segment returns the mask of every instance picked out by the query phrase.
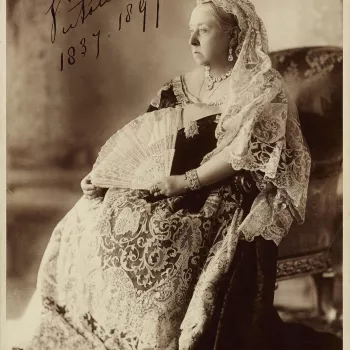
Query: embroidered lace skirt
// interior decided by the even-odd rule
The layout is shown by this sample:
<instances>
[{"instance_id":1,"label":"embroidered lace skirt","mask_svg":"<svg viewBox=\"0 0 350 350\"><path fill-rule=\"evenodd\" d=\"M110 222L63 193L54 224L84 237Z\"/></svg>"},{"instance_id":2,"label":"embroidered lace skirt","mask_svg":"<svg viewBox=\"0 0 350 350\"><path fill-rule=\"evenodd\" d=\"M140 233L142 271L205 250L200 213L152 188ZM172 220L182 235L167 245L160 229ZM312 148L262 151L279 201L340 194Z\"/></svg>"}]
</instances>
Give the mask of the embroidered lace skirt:
<instances>
[{"instance_id":1,"label":"embroidered lace skirt","mask_svg":"<svg viewBox=\"0 0 350 350\"><path fill-rule=\"evenodd\" d=\"M38 288L42 303L41 323L28 349L119 349L177 349L183 322L183 333L189 332L194 321L199 334L212 315L217 287L233 258L238 239L237 228L243 218L242 197L229 183L205 192L198 209L189 207L182 197L161 200L153 203L147 200L145 192L132 190L109 189L103 200L88 200L83 197L58 225L54 231L46 251L39 271ZM188 203L195 203L192 198Z\"/></svg>"}]
</instances>

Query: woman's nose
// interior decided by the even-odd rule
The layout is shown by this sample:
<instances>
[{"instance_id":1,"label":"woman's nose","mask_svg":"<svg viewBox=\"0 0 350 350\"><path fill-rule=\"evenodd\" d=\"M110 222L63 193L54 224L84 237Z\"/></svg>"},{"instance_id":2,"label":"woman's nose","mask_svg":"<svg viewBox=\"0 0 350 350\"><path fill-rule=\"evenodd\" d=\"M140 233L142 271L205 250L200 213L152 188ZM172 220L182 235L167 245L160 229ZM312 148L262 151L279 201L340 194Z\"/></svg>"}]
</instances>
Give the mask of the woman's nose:
<instances>
[{"instance_id":1,"label":"woman's nose","mask_svg":"<svg viewBox=\"0 0 350 350\"><path fill-rule=\"evenodd\" d=\"M198 36L197 31L193 32L192 32L189 40L189 44L193 46L198 46L199 44Z\"/></svg>"}]
</instances>

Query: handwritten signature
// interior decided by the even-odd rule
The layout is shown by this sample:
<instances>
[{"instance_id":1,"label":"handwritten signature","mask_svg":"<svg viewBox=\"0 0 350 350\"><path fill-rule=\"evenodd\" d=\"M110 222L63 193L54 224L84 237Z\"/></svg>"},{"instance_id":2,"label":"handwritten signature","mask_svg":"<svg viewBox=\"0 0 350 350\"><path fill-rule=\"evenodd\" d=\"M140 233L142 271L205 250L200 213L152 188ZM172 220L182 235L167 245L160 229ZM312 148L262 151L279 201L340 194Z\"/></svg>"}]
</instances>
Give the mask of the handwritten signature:
<instances>
[{"instance_id":1,"label":"handwritten signature","mask_svg":"<svg viewBox=\"0 0 350 350\"><path fill-rule=\"evenodd\" d=\"M81 0L67 11L70 12L76 9L80 9L77 16L75 23L69 25L68 29L63 27L62 30L63 34L67 33L72 29L73 29L78 25L79 21L84 24L86 20L89 16L92 16L95 11L104 6L113 0L99 0L97 5L95 7L91 6L92 0L90 0L87 6L85 0ZM51 35L51 42L54 43L56 38L57 30L57 16L59 8L61 4L62 0L52 0L52 2L47 13L51 13L52 18ZM70 2L72 1L68 0Z\"/></svg>"},{"instance_id":2,"label":"handwritten signature","mask_svg":"<svg viewBox=\"0 0 350 350\"><path fill-rule=\"evenodd\" d=\"M69 12L76 11L77 15L76 19L74 23L69 24L68 28L62 27L62 33L65 34L77 27L79 23L84 24L88 18L92 16L96 11L112 1L113 0L99 0L98 3L93 6L92 5L93 0L80 0L67 11ZM51 33L51 42L54 43L56 39L57 32L58 14L59 10L62 0L53 0L46 14L50 13L52 18ZM146 29L146 20L147 4L147 0L139 0L139 12L143 13L144 17L143 24L143 31L147 30ZM133 4L131 3L126 6L127 9L126 22L130 22L132 13ZM157 0L157 13L156 26L158 29L159 23L159 16L160 0ZM121 29L122 15L120 13L119 22L119 30ZM68 0L69 4L74 0Z\"/></svg>"},{"instance_id":3,"label":"handwritten signature","mask_svg":"<svg viewBox=\"0 0 350 350\"><path fill-rule=\"evenodd\" d=\"M94 0L89 0L88 5L86 0L80 0L69 9L67 13L79 10L74 23L70 23L68 27L62 26L62 33L65 34L77 27L79 23L84 24L87 19L94 14L95 11L104 6L113 0L98 0L98 3L93 6L91 5ZM50 7L46 14L50 13L52 18L51 33L51 42L54 43L56 39L57 32L58 14L62 0L53 0ZM60 70L64 71L65 62L72 66L76 63L79 46L74 45L68 48L67 52L62 52L60 59ZM123 23L129 23L132 19L134 6L132 2L125 6L125 11L120 12L119 17L119 24L118 31L122 30ZM140 14L143 14L143 32L146 31L147 7L147 0L138 0L138 10ZM87 47L92 45L87 43L87 39L85 37L80 40L81 52L80 50L81 57L85 57L87 51ZM99 56L100 50L100 36L101 32L100 30L96 33L91 34L96 40L96 60ZM160 27L159 26L160 0L157 0L156 17L156 28ZM75 0L67 0L70 3ZM108 38L112 35L108 34Z\"/></svg>"}]
</instances>

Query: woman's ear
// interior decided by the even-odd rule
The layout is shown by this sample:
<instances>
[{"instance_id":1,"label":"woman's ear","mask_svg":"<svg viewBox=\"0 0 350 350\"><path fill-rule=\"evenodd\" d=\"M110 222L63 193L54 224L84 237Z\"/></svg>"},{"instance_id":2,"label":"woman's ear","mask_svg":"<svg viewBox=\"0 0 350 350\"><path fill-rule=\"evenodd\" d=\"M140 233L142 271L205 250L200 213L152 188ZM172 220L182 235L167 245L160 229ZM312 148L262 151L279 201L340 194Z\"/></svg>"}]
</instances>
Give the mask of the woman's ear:
<instances>
[{"instance_id":1,"label":"woman's ear","mask_svg":"<svg viewBox=\"0 0 350 350\"><path fill-rule=\"evenodd\" d=\"M236 27L232 30L231 34L231 38L229 44L230 47L235 47L237 45L238 41L238 37L239 31L238 27Z\"/></svg>"}]
</instances>

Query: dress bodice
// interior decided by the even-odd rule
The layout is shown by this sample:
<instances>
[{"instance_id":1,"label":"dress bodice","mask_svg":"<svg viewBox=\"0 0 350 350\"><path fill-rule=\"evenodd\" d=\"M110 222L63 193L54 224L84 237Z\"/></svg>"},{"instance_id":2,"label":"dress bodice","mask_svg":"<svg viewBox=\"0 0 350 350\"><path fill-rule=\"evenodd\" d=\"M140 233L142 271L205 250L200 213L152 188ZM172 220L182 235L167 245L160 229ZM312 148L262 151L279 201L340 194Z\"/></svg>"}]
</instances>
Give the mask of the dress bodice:
<instances>
[{"instance_id":1,"label":"dress bodice","mask_svg":"<svg viewBox=\"0 0 350 350\"><path fill-rule=\"evenodd\" d=\"M199 167L204 157L216 147L217 141L215 134L218 114L214 114L200 119L196 121L196 132L189 136L187 135L186 128L183 128L178 131L173 162L171 171L171 175L181 175L190 170ZM191 211L198 211L204 204L212 190L228 185L232 187L234 192L239 193L242 197L242 207L247 214L258 192L258 190L250 172L242 170L236 173L233 177L212 185L204 187L199 191L191 192L186 194L181 201L177 203L179 209L187 209ZM174 79L160 90L156 98L153 99L148 109L148 112L158 109L180 106L185 106L195 102L188 93L182 76ZM152 196L147 199L154 202L166 198L162 196L154 197Z\"/></svg>"},{"instance_id":2,"label":"dress bodice","mask_svg":"<svg viewBox=\"0 0 350 350\"><path fill-rule=\"evenodd\" d=\"M216 147L215 128L216 130L216 115L211 115L196 121L197 132L191 136L186 136L186 132L185 128L180 129L178 133L175 148L175 154L172 166L171 175L179 175L183 174L187 171L200 166L202 159Z\"/></svg>"}]
</instances>

